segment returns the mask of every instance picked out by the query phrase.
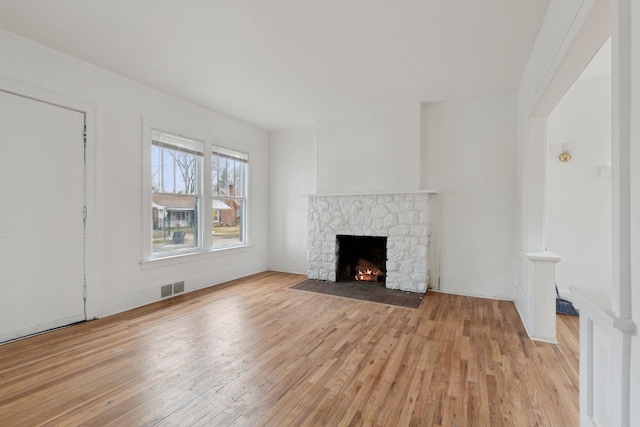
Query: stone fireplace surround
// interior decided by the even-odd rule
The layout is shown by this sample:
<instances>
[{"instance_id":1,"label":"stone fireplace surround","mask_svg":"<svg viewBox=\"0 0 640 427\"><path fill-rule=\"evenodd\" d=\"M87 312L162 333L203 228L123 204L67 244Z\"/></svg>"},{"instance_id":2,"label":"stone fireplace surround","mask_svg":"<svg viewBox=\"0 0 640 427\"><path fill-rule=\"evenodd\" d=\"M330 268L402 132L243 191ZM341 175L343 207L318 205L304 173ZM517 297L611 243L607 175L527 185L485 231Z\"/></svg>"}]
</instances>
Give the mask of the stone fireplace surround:
<instances>
[{"instance_id":1,"label":"stone fireplace surround","mask_svg":"<svg viewBox=\"0 0 640 427\"><path fill-rule=\"evenodd\" d=\"M427 291L428 275L429 216L429 197L436 192L428 189L420 191L368 194L309 194L308 221L307 276L312 279L336 282L337 260L337 235L370 236L387 237L386 288L423 293Z\"/></svg>"}]
</instances>

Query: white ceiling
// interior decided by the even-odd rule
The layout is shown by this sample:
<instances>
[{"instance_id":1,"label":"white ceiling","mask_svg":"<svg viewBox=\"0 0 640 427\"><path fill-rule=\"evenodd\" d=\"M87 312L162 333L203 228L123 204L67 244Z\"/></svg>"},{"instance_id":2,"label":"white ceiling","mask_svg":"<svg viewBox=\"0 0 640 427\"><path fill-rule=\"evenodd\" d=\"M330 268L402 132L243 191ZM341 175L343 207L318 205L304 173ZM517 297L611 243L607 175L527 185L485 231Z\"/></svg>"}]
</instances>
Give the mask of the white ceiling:
<instances>
[{"instance_id":1,"label":"white ceiling","mask_svg":"<svg viewBox=\"0 0 640 427\"><path fill-rule=\"evenodd\" d=\"M480 97L515 91L550 0L103 0L0 0L0 27L86 61L192 102L235 117L268 130L292 128L371 109L388 108L416 103Z\"/></svg>"}]
</instances>

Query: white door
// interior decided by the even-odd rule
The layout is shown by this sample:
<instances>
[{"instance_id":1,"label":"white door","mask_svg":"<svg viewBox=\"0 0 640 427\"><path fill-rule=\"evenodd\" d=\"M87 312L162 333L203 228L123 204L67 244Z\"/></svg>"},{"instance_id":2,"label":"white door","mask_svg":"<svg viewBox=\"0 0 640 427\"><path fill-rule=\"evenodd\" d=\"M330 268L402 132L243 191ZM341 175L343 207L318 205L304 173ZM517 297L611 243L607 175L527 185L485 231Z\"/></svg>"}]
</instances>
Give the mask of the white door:
<instances>
[{"instance_id":1,"label":"white door","mask_svg":"<svg viewBox=\"0 0 640 427\"><path fill-rule=\"evenodd\" d=\"M84 288L84 217L83 213L85 196L84 133L84 113L0 91L0 342L80 321L85 319Z\"/></svg>"}]
</instances>

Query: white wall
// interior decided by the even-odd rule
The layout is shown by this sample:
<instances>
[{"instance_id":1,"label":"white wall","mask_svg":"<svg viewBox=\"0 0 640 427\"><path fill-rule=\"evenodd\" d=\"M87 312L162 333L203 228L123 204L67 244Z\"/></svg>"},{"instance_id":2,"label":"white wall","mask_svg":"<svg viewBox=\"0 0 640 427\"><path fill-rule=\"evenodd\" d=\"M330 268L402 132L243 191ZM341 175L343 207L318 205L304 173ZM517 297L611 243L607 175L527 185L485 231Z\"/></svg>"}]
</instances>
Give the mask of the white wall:
<instances>
[{"instance_id":1,"label":"white wall","mask_svg":"<svg viewBox=\"0 0 640 427\"><path fill-rule=\"evenodd\" d=\"M640 27L640 8L637 2L632 2L629 20L629 28L634 29L631 33L629 52L630 52L629 87L623 87L623 90L628 90L630 95L629 111L630 119L630 137L628 143L630 150L629 160L631 173L629 180L630 208L628 213L630 220L630 248L629 252L631 280L623 285L631 295L631 320L635 323L636 330L631 336L630 363L631 367L629 375L630 383L630 426L640 425L640 400L640 335L637 328L640 328L640 148L638 142L640 138L640 31L634 31Z\"/></svg>"},{"instance_id":2,"label":"white wall","mask_svg":"<svg viewBox=\"0 0 640 427\"><path fill-rule=\"evenodd\" d=\"M516 98L515 93L491 98L431 104L423 106L422 121L424 139L424 187L439 190L432 211L431 235L437 239L439 254L434 254L439 260L440 283L432 285L443 292L510 299L515 278L513 250L515 243L516 187Z\"/></svg>"},{"instance_id":3,"label":"white wall","mask_svg":"<svg viewBox=\"0 0 640 427\"><path fill-rule=\"evenodd\" d=\"M418 190L420 167L420 105L416 104L390 110L366 112L342 118L320 122L318 126L318 193L326 193L368 191Z\"/></svg>"},{"instance_id":4,"label":"white wall","mask_svg":"<svg viewBox=\"0 0 640 427\"><path fill-rule=\"evenodd\" d=\"M364 113L322 123L315 127L278 132L271 134L270 179L270 269L304 273L306 269L307 219L307 201L302 195L315 192L330 193L424 189L431 188L439 191L432 204L431 240L441 252L430 253L432 286L437 288L437 277L441 277L440 290L453 293L510 299L515 278L513 252L515 241L516 108L515 93L492 98L435 104L418 108L410 106L384 112ZM318 167L313 163L317 152Z\"/></svg>"},{"instance_id":5,"label":"white wall","mask_svg":"<svg viewBox=\"0 0 640 427\"><path fill-rule=\"evenodd\" d=\"M581 328L580 357L581 425L593 425L594 408L608 408L604 425L638 425L640 421L640 407L635 403L640 401L640 341L637 329L640 318L640 296L638 280L640 276L640 178L640 151L635 143L640 136L640 33L632 30L640 26L640 8L634 0L567 0L552 2L521 83L518 100L519 116L519 250L541 250L537 245L544 242L544 225L538 218L543 216L544 199L539 197L546 156L538 159L540 121L561 96L598 48L598 39L602 42L611 34L613 43L612 54L613 87L612 96L612 182L613 275L611 303L601 307L588 296L582 298L585 305L580 318ZM527 300L527 273L520 262L516 303L526 325L530 320L531 301ZM606 328L607 336L588 335L594 331L596 325ZM611 349L612 362L602 358L604 352L596 353L602 348ZM608 387L592 387L597 378L605 378ZM550 90L554 92L549 98L544 94ZM553 86L559 79L565 84Z\"/></svg>"},{"instance_id":6,"label":"white wall","mask_svg":"<svg viewBox=\"0 0 640 427\"><path fill-rule=\"evenodd\" d=\"M514 300L527 330L530 334L539 329L533 319L555 318L554 280L544 284L534 279L532 262L528 254L540 254L546 250L546 166L547 116L608 37L610 33L610 17L608 0L566 0L551 2L521 80L518 93L518 192L516 268L517 277ZM534 295L545 295L544 300L534 301ZM544 333L555 335L555 329ZM553 254L545 254L552 259Z\"/></svg>"},{"instance_id":7,"label":"white wall","mask_svg":"<svg viewBox=\"0 0 640 427\"><path fill-rule=\"evenodd\" d=\"M637 330L640 326L640 148L637 143L640 139L640 31L633 31L630 51L632 55L630 61L631 67L629 71L630 77L631 92L630 96L631 136L630 141L635 141L629 160L632 173L630 180L629 194L631 195L629 215L631 219L630 229L632 233L629 256L631 260L631 275L632 279L628 285L631 296L631 318L635 324L636 330L631 337L631 345L630 358L631 362L629 402L640 402L640 335ZM634 28L640 28L640 8L636 2L630 17L629 27ZM635 426L640 425L640 405L634 404L631 407L630 421L629 425Z\"/></svg>"},{"instance_id":8,"label":"white wall","mask_svg":"<svg viewBox=\"0 0 640 427\"><path fill-rule=\"evenodd\" d=\"M270 194L270 250L269 269L306 274L307 236L307 198L303 195L315 193L334 193L418 190L420 167L420 106L416 104L387 110L368 111L319 123L315 126L275 132L270 135Z\"/></svg>"},{"instance_id":9,"label":"white wall","mask_svg":"<svg viewBox=\"0 0 640 427\"><path fill-rule=\"evenodd\" d=\"M266 213L268 209L268 136L266 132L236 120L170 96L54 51L2 32L0 38L0 84L4 79L83 100L96 105L95 153L95 187L88 190L95 203L89 220L89 253L93 254L87 262L90 267L88 279L95 313L101 316L158 300L160 296L160 285L183 279L187 291L267 269L268 222ZM164 263L139 264L142 254L142 214L142 180L148 178L142 176L142 115L179 126L233 141L248 147L251 155L251 183L250 226L252 246L248 248L193 257L168 265Z\"/></svg>"},{"instance_id":10,"label":"white wall","mask_svg":"<svg viewBox=\"0 0 640 427\"><path fill-rule=\"evenodd\" d=\"M561 261L556 266L556 280L561 293L570 299L569 288L573 287L588 295L603 295L602 299L606 301L611 293L612 270L611 255L611 182L610 169L600 167L611 166L611 77L577 81L565 95L548 117L547 126L548 151L547 162L547 249L561 257ZM562 142L572 143L572 159L565 164L557 158L562 150Z\"/></svg>"},{"instance_id":11,"label":"white wall","mask_svg":"<svg viewBox=\"0 0 640 427\"><path fill-rule=\"evenodd\" d=\"M270 241L269 258L269 269L306 274L307 240L307 220L308 198L303 195L315 193L317 185L317 126L277 132L270 134L269 214Z\"/></svg>"}]
</instances>

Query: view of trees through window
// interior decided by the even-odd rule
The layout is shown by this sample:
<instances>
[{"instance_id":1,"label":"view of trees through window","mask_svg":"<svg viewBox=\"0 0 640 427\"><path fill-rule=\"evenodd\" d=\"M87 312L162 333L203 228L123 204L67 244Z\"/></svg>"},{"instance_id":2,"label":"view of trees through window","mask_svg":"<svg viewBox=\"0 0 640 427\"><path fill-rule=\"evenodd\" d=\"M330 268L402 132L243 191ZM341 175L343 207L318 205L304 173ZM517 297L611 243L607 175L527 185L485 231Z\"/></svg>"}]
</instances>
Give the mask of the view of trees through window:
<instances>
[{"instance_id":1,"label":"view of trees through window","mask_svg":"<svg viewBox=\"0 0 640 427\"><path fill-rule=\"evenodd\" d=\"M214 146L207 147L204 143L153 131L151 152L152 210L152 221L153 227L152 238L153 255L159 256L202 250L200 230L211 230L211 248L219 248L244 244L246 239L244 230L247 193L248 155L230 149ZM202 194L202 177L207 168L211 171L211 194ZM210 164L204 165L205 147L210 160ZM209 212L204 206L211 206L211 215L205 217L204 212Z\"/></svg>"},{"instance_id":2,"label":"view of trees through window","mask_svg":"<svg viewBox=\"0 0 640 427\"><path fill-rule=\"evenodd\" d=\"M248 158L246 154L218 147L213 147L211 158L212 208L212 247L224 246L233 243L239 243L244 242L244 217L246 194L246 183Z\"/></svg>"},{"instance_id":3,"label":"view of trees through window","mask_svg":"<svg viewBox=\"0 0 640 427\"><path fill-rule=\"evenodd\" d=\"M169 135L153 132L152 151L152 195L153 253L158 254L193 250L198 247L198 227L197 214L200 197L197 178L202 165L203 143L176 137Z\"/></svg>"}]
</instances>

